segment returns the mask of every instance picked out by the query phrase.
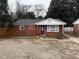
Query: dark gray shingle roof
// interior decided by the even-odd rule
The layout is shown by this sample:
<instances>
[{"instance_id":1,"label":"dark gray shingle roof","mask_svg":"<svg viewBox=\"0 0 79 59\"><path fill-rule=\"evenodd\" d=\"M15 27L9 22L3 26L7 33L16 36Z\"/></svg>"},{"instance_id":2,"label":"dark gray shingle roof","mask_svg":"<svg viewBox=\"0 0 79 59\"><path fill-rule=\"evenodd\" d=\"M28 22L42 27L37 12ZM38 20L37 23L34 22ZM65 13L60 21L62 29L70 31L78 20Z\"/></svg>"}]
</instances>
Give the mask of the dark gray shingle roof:
<instances>
[{"instance_id":1,"label":"dark gray shingle roof","mask_svg":"<svg viewBox=\"0 0 79 59\"><path fill-rule=\"evenodd\" d=\"M41 21L41 19L23 19L19 20L13 23L13 25L33 25L37 22Z\"/></svg>"}]
</instances>

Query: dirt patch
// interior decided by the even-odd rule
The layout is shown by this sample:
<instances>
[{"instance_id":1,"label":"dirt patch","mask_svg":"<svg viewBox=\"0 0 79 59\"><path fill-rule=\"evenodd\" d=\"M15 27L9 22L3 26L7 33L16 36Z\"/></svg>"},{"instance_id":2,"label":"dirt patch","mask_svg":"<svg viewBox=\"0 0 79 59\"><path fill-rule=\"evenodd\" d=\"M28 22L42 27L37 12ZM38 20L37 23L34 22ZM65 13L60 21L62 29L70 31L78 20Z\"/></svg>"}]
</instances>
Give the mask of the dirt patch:
<instances>
[{"instance_id":1,"label":"dirt patch","mask_svg":"<svg viewBox=\"0 0 79 59\"><path fill-rule=\"evenodd\" d=\"M18 40L20 39L17 40L10 39L6 40L0 41L0 59L79 59L79 45L74 42L70 40L45 40L47 41L41 40L37 40L39 39L35 40L37 39L33 40L22 39Z\"/></svg>"}]
</instances>

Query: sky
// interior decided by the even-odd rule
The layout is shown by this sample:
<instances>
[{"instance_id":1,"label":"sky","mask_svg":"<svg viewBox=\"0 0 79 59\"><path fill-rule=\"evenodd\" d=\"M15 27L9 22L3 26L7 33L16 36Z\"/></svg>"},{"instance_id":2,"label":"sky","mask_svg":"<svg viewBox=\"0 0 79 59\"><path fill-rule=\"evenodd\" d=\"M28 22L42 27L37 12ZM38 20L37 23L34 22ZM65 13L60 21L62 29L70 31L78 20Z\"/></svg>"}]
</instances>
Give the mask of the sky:
<instances>
[{"instance_id":1,"label":"sky","mask_svg":"<svg viewBox=\"0 0 79 59\"><path fill-rule=\"evenodd\" d=\"M42 4L43 5L45 9L49 9L48 8L50 4L50 1L52 0L20 0L21 4L28 5L29 5ZM15 6L16 1L15 3L16 0L8 0L8 3L11 10L12 8L12 11L15 11L16 7L15 8L16 4Z\"/></svg>"}]
</instances>

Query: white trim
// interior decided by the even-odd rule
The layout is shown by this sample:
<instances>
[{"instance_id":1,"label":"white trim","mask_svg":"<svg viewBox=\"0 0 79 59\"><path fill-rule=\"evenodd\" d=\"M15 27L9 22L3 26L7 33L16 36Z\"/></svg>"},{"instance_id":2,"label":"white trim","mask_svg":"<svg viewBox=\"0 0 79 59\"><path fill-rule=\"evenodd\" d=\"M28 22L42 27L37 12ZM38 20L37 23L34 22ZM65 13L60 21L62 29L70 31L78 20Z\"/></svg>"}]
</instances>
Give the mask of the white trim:
<instances>
[{"instance_id":1,"label":"white trim","mask_svg":"<svg viewBox=\"0 0 79 59\"><path fill-rule=\"evenodd\" d=\"M25 25L20 25L19 28L19 30L25 30Z\"/></svg>"}]
</instances>

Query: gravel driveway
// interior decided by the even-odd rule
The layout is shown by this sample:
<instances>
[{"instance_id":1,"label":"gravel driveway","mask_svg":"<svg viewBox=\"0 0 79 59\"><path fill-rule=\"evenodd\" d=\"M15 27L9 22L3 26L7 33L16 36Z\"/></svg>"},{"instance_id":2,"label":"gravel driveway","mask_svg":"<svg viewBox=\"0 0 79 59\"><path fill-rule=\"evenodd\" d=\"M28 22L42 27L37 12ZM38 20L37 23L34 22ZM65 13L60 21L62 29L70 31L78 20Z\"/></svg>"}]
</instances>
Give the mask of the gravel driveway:
<instances>
[{"instance_id":1,"label":"gravel driveway","mask_svg":"<svg viewBox=\"0 0 79 59\"><path fill-rule=\"evenodd\" d=\"M68 40L46 40L44 41L45 40L40 40L36 39L38 40L34 40L20 39L15 39L17 40L11 39L2 40L4 39L0 40L0 59L79 59L79 44L76 43L72 41L67 39Z\"/></svg>"}]
</instances>

